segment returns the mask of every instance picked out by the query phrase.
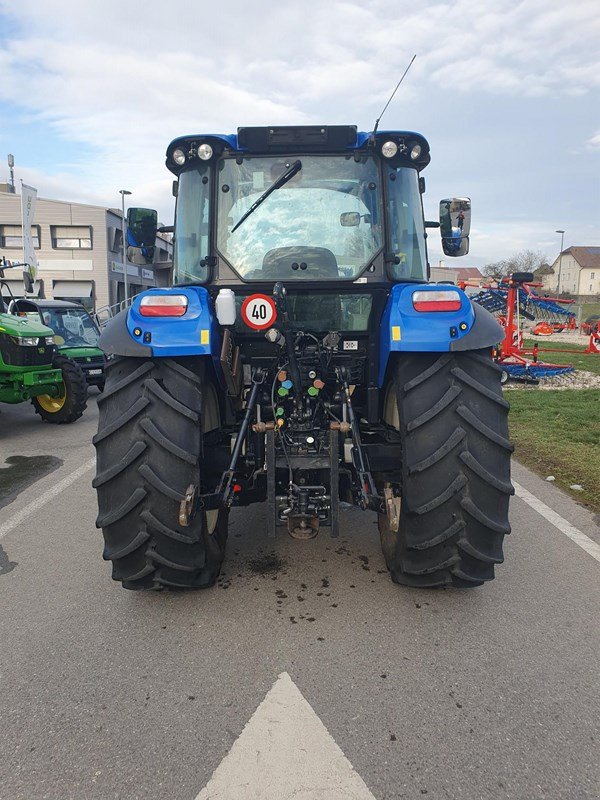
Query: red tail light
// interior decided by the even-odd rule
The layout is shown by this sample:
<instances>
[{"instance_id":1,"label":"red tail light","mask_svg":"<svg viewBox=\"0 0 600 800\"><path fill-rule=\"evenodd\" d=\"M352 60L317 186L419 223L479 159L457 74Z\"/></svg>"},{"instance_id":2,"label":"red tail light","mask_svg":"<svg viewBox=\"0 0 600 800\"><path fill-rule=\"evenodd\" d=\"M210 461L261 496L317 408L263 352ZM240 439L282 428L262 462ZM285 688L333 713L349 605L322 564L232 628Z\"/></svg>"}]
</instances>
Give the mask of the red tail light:
<instances>
[{"instance_id":1,"label":"red tail light","mask_svg":"<svg viewBox=\"0 0 600 800\"><path fill-rule=\"evenodd\" d=\"M168 295L147 295L142 298L140 304L140 315L148 317L179 317L184 315L187 311L188 301L186 295Z\"/></svg>"},{"instance_id":2,"label":"red tail light","mask_svg":"<svg viewBox=\"0 0 600 800\"><path fill-rule=\"evenodd\" d=\"M439 312L458 311L461 307L461 296L456 290L441 290L439 291L415 291L412 296L413 306L417 312Z\"/></svg>"}]
</instances>

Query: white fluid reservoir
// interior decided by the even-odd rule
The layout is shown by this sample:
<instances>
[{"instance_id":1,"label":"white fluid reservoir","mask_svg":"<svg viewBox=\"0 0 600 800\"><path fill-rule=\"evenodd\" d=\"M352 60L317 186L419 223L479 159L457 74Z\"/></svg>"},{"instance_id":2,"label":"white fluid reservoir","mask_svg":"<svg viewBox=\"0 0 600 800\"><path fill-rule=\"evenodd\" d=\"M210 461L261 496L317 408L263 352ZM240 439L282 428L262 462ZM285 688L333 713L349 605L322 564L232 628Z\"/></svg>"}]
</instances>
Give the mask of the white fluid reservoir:
<instances>
[{"instance_id":1,"label":"white fluid reservoir","mask_svg":"<svg viewBox=\"0 0 600 800\"><path fill-rule=\"evenodd\" d=\"M216 313L219 324L225 326L232 326L235 322L236 316L235 294L232 289L222 288L219 292L216 299Z\"/></svg>"}]
</instances>

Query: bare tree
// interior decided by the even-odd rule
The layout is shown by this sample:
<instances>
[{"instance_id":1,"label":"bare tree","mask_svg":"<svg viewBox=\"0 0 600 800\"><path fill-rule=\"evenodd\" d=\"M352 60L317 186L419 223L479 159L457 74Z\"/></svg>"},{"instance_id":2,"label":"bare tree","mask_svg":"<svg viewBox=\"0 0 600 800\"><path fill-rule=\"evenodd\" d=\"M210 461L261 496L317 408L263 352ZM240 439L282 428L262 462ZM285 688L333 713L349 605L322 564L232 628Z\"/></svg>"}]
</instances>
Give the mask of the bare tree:
<instances>
[{"instance_id":1,"label":"bare tree","mask_svg":"<svg viewBox=\"0 0 600 800\"><path fill-rule=\"evenodd\" d=\"M533 272L542 266L547 264L547 255L539 251L534 251L526 249L518 252L506 259L486 265L481 269L485 276L493 280L498 280L515 272Z\"/></svg>"},{"instance_id":2,"label":"bare tree","mask_svg":"<svg viewBox=\"0 0 600 800\"><path fill-rule=\"evenodd\" d=\"M481 270L483 275L490 280L497 281L507 275L506 261L500 261L484 265Z\"/></svg>"},{"instance_id":3,"label":"bare tree","mask_svg":"<svg viewBox=\"0 0 600 800\"><path fill-rule=\"evenodd\" d=\"M522 250L515 254L512 259L508 260L514 263L514 267L511 271L533 272L549 262L546 254L540 251Z\"/></svg>"}]
</instances>

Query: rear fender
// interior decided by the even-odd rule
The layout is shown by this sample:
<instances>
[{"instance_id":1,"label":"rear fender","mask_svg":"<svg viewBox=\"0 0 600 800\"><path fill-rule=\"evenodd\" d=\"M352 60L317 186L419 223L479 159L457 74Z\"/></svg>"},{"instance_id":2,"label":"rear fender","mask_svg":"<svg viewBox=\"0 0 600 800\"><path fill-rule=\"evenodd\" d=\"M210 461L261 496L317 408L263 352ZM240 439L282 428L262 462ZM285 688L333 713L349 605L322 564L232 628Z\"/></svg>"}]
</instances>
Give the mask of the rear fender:
<instances>
[{"instance_id":1,"label":"rear fender","mask_svg":"<svg viewBox=\"0 0 600 800\"><path fill-rule=\"evenodd\" d=\"M106 355L115 355L137 357L155 357L206 356L213 360L217 375L221 378L222 373L219 362L221 346L221 337L209 294L205 288L195 286L147 290L136 297L129 310L121 312L109 322L101 334L99 345ZM186 313L181 317L144 317L140 311L141 298L150 295L162 295L167 294L186 295L188 302Z\"/></svg>"},{"instance_id":2,"label":"rear fender","mask_svg":"<svg viewBox=\"0 0 600 800\"><path fill-rule=\"evenodd\" d=\"M503 337L503 331L492 314L470 300L464 292L454 285L430 284L397 284L392 287L382 318L380 336L379 387L383 385L390 354L394 352L446 352L472 350L495 346ZM447 290L456 291L460 296L461 307L456 311L415 311L412 298L414 292Z\"/></svg>"}]
</instances>

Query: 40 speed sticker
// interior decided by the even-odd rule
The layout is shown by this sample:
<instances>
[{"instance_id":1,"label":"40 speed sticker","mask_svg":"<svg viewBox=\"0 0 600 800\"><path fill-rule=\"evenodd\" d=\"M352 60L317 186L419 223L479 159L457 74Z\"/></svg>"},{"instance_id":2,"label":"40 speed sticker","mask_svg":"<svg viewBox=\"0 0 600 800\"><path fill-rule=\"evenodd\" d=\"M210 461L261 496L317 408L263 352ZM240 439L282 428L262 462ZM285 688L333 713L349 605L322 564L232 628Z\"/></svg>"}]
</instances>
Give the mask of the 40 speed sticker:
<instances>
[{"instance_id":1,"label":"40 speed sticker","mask_svg":"<svg viewBox=\"0 0 600 800\"><path fill-rule=\"evenodd\" d=\"M261 294L253 294L246 298L243 303L241 309L242 318L245 324L249 327L256 330L263 330L271 327L275 321L277 314L275 303L271 297Z\"/></svg>"}]
</instances>

